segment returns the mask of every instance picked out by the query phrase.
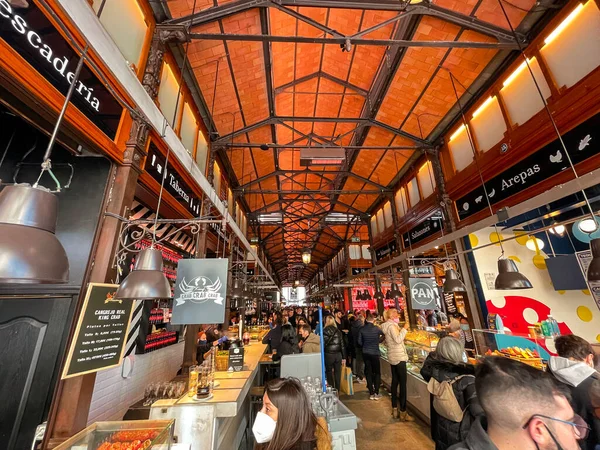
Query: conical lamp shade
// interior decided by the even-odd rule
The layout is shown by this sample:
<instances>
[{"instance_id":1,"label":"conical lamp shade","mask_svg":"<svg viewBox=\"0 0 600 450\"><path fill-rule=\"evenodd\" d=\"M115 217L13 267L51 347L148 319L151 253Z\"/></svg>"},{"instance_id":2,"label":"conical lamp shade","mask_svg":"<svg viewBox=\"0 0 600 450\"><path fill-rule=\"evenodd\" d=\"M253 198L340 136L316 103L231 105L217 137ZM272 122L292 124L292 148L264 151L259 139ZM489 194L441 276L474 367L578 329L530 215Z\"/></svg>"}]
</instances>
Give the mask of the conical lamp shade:
<instances>
[{"instance_id":1,"label":"conical lamp shade","mask_svg":"<svg viewBox=\"0 0 600 450\"><path fill-rule=\"evenodd\" d=\"M386 293L385 298L387 300L391 300L392 298L391 293L391 289L388 289Z\"/></svg>"},{"instance_id":2,"label":"conical lamp shade","mask_svg":"<svg viewBox=\"0 0 600 450\"><path fill-rule=\"evenodd\" d=\"M365 288L363 295L363 299L366 300L371 300L372 298L369 291L366 289Z\"/></svg>"},{"instance_id":3,"label":"conical lamp shade","mask_svg":"<svg viewBox=\"0 0 600 450\"><path fill-rule=\"evenodd\" d=\"M363 297L361 291L359 290L356 295L355 299L358 300L363 300Z\"/></svg>"},{"instance_id":4,"label":"conical lamp shade","mask_svg":"<svg viewBox=\"0 0 600 450\"><path fill-rule=\"evenodd\" d=\"M510 259L503 258L498 260L498 267L499 273L495 281L495 290L529 289L533 287L531 283L524 275L520 273L514 261Z\"/></svg>"},{"instance_id":5,"label":"conical lamp shade","mask_svg":"<svg viewBox=\"0 0 600 450\"><path fill-rule=\"evenodd\" d=\"M443 285L443 292L449 293L452 292L465 292L466 288L463 282L459 278L458 273L453 269L448 269L445 273L445 281Z\"/></svg>"},{"instance_id":6,"label":"conical lamp shade","mask_svg":"<svg viewBox=\"0 0 600 450\"><path fill-rule=\"evenodd\" d=\"M587 277L587 281L600 281L600 238L590 240L590 247L592 254L592 259L588 268Z\"/></svg>"},{"instance_id":7,"label":"conical lamp shade","mask_svg":"<svg viewBox=\"0 0 600 450\"><path fill-rule=\"evenodd\" d=\"M394 298L402 298L403 296L401 291L396 283L392 283L391 290L391 296Z\"/></svg>"},{"instance_id":8,"label":"conical lamp shade","mask_svg":"<svg viewBox=\"0 0 600 450\"><path fill-rule=\"evenodd\" d=\"M165 299L171 297L171 287L166 277L163 272L163 260L161 251L153 248L148 248L141 251L135 264L134 268L120 285L114 298L126 300L140 300Z\"/></svg>"},{"instance_id":9,"label":"conical lamp shade","mask_svg":"<svg viewBox=\"0 0 600 450\"><path fill-rule=\"evenodd\" d=\"M58 200L56 196L43 188L35 188L27 184L20 184L5 187L0 193L0 283L39 284L44 283L55 284L68 282L69 266L67 255L62 245L55 235L58 207Z\"/></svg>"},{"instance_id":10,"label":"conical lamp shade","mask_svg":"<svg viewBox=\"0 0 600 450\"><path fill-rule=\"evenodd\" d=\"M234 279L231 294L231 298L234 299L238 299L242 297L243 295L243 291L241 287L240 286L239 281L238 279Z\"/></svg>"}]
</instances>

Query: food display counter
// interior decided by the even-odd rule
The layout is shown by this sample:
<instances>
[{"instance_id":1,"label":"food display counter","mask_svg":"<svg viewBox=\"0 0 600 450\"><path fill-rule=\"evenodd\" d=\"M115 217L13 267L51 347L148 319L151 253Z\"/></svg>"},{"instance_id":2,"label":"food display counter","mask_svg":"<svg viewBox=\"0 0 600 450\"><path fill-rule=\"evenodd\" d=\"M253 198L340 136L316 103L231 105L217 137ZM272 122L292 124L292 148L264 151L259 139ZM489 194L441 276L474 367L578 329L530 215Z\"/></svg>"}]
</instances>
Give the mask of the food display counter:
<instances>
[{"instance_id":1,"label":"food display counter","mask_svg":"<svg viewBox=\"0 0 600 450\"><path fill-rule=\"evenodd\" d=\"M436 334L421 330L409 330L404 342L409 359L407 363L407 401L411 410L415 413L424 421L429 424L430 422L430 396L427 388L427 384L419 373L424 361L430 352L434 351L440 338ZM381 379L383 384L389 389L391 388L391 367L387 357L387 349L384 344L380 344Z\"/></svg>"},{"instance_id":2,"label":"food display counter","mask_svg":"<svg viewBox=\"0 0 600 450\"><path fill-rule=\"evenodd\" d=\"M239 447L248 424L250 407L249 393L252 386L257 385L259 361L266 349L266 345L257 342L253 342L244 347L244 365L242 371L215 371L214 376L214 387L210 398L200 401L196 400L186 392L183 396L177 399L158 400L151 405L149 418L157 420L175 419L174 436L176 442L190 444L192 450L230 450Z\"/></svg>"}]
</instances>

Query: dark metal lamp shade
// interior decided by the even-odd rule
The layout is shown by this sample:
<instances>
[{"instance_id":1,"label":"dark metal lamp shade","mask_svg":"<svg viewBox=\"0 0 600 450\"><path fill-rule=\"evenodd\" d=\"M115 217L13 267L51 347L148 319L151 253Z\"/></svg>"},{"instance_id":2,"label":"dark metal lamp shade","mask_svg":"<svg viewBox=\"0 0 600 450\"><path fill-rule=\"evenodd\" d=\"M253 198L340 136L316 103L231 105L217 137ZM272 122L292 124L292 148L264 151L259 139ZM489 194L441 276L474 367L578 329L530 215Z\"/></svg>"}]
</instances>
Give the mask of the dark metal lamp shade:
<instances>
[{"instance_id":1,"label":"dark metal lamp shade","mask_svg":"<svg viewBox=\"0 0 600 450\"><path fill-rule=\"evenodd\" d=\"M357 300L363 300L363 296L360 290L358 290L358 291L355 298Z\"/></svg>"},{"instance_id":2,"label":"dark metal lamp shade","mask_svg":"<svg viewBox=\"0 0 600 450\"><path fill-rule=\"evenodd\" d=\"M391 288L391 293L392 298L402 298L403 296L401 291L396 283L392 283Z\"/></svg>"},{"instance_id":3,"label":"dark metal lamp shade","mask_svg":"<svg viewBox=\"0 0 600 450\"><path fill-rule=\"evenodd\" d=\"M392 298L391 293L391 289L389 289L386 291L385 298L387 300L391 300Z\"/></svg>"},{"instance_id":4,"label":"dark metal lamp shade","mask_svg":"<svg viewBox=\"0 0 600 450\"><path fill-rule=\"evenodd\" d=\"M592 254L592 259L588 268L587 275L587 281L600 281L600 238L590 240L590 247Z\"/></svg>"},{"instance_id":5,"label":"dark metal lamp shade","mask_svg":"<svg viewBox=\"0 0 600 450\"><path fill-rule=\"evenodd\" d=\"M371 300L372 298L369 291L366 289L365 288L363 295L363 299L366 300Z\"/></svg>"},{"instance_id":6,"label":"dark metal lamp shade","mask_svg":"<svg viewBox=\"0 0 600 450\"><path fill-rule=\"evenodd\" d=\"M144 300L165 299L171 297L171 287L166 277L163 272L163 260L161 251L153 248L149 248L141 251L135 264L134 268L120 285L115 295L115 298L125 300Z\"/></svg>"},{"instance_id":7,"label":"dark metal lamp shade","mask_svg":"<svg viewBox=\"0 0 600 450\"><path fill-rule=\"evenodd\" d=\"M448 269L445 273L445 280L443 286L443 292L447 293L454 292L465 292L466 288L463 282L459 278L458 273L453 269Z\"/></svg>"},{"instance_id":8,"label":"dark metal lamp shade","mask_svg":"<svg viewBox=\"0 0 600 450\"><path fill-rule=\"evenodd\" d=\"M62 245L55 235L58 207L58 199L54 194L43 188L35 188L27 184L20 184L5 187L0 193L0 284L51 284L68 283L69 265L66 253Z\"/></svg>"},{"instance_id":9,"label":"dark metal lamp shade","mask_svg":"<svg viewBox=\"0 0 600 450\"><path fill-rule=\"evenodd\" d=\"M238 299L243 297L243 290L240 285L238 278L234 279L232 289L230 294L232 299Z\"/></svg>"},{"instance_id":10,"label":"dark metal lamp shade","mask_svg":"<svg viewBox=\"0 0 600 450\"><path fill-rule=\"evenodd\" d=\"M514 261L510 259L503 258L498 260L498 267L499 273L495 281L495 290L506 290L529 289L533 287L531 283L524 275L520 273Z\"/></svg>"}]
</instances>

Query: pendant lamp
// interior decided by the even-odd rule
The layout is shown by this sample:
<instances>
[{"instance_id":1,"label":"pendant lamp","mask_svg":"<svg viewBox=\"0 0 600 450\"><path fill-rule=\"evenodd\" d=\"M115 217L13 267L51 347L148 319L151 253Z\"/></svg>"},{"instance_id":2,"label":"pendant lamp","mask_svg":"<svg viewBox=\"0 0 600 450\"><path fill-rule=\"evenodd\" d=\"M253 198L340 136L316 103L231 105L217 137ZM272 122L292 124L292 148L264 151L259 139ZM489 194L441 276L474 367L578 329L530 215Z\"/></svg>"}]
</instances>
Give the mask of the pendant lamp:
<instances>
[{"instance_id":1,"label":"pendant lamp","mask_svg":"<svg viewBox=\"0 0 600 450\"><path fill-rule=\"evenodd\" d=\"M498 269L499 273L495 281L495 290L529 289L533 287L530 281L522 274L518 270L516 264L513 260L505 258L500 258L498 261Z\"/></svg>"},{"instance_id":2,"label":"pendant lamp","mask_svg":"<svg viewBox=\"0 0 600 450\"><path fill-rule=\"evenodd\" d=\"M394 281L391 286L391 294L392 298L402 298L403 296L401 291L396 283Z\"/></svg>"},{"instance_id":3,"label":"pendant lamp","mask_svg":"<svg viewBox=\"0 0 600 450\"><path fill-rule=\"evenodd\" d=\"M372 298L368 289L365 289L363 293L363 299L366 300L372 300Z\"/></svg>"},{"instance_id":4,"label":"pendant lamp","mask_svg":"<svg viewBox=\"0 0 600 450\"><path fill-rule=\"evenodd\" d=\"M592 259L588 268L587 277L587 281L600 281L600 238L590 240L590 247L592 254Z\"/></svg>"},{"instance_id":5,"label":"pendant lamp","mask_svg":"<svg viewBox=\"0 0 600 450\"><path fill-rule=\"evenodd\" d=\"M465 292L466 288L464 284L460 279L455 269L451 268L445 271L445 280L443 286L443 292L447 293L456 292Z\"/></svg>"},{"instance_id":6,"label":"pendant lamp","mask_svg":"<svg viewBox=\"0 0 600 450\"><path fill-rule=\"evenodd\" d=\"M153 248L148 248L141 251L138 255L134 268L120 285L114 297L123 300L140 300L165 299L171 297L171 288L169 283L163 272L163 259L161 250Z\"/></svg>"},{"instance_id":7,"label":"pendant lamp","mask_svg":"<svg viewBox=\"0 0 600 450\"><path fill-rule=\"evenodd\" d=\"M363 300L363 298L362 294L360 290L358 290L358 291L355 298L357 300Z\"/></svg>"},{"instance_id":8,"label":"pendant lamp","mask_svg":"<svg viewBox=\"0 0 600 450\"><path fill-rule=\"evenodd\" d=\"M391 289L389 289L386 291L385 298L387 300L391 300L392 298L391 293L390 295Z\"/></svg>"},{"instance_id":9,"label":"pendant lamp","mask_svg":"<svg viewBox=\"0 0 600 450\"><path fill-rule=\"evenodd\" d=\"M238 278L234 279L231 294L230 294L232 299L237 299L242 298L243 294L243 290L240 286Z\"/></svg>"},{"instance_id":10,"label":"pendant lamp","mask_svg":"<svg viewBox=\"0 0 600 450\"><path fill-rule=\"evenodd\" d=\"M376 284L376 290L373 296L374 299L379 302L379 301L383 301L384 297L385 297L382 291L379 281L377 281Z\"/></svg>"},{"instance_id":11,"label":"pendant lamp","mask_svg":"<svg viewBox=\"0 0 600 450\"><path fill-rule=\"evenodd\" d=\"M55 284L68 282L69 270L69 265L66 253L62 245L55 235L58 207L58 198L50 191L41 187L34 187L27 184L18 184L4 187L0 194L0 283L36 284L41 283Z\"/></svg>"},{"instance_id":12,"label":"pendant lamp","mask_svg":"<svg viewBox=\"0 0 600 450\"><path fill-rule=\"evenodd\" d=\"M250 291L249 291L246 283L245 285L242 292L242 298L243 300L247 300L250 299L250 295L251 295Z\"/></svg>"}]
</instances>

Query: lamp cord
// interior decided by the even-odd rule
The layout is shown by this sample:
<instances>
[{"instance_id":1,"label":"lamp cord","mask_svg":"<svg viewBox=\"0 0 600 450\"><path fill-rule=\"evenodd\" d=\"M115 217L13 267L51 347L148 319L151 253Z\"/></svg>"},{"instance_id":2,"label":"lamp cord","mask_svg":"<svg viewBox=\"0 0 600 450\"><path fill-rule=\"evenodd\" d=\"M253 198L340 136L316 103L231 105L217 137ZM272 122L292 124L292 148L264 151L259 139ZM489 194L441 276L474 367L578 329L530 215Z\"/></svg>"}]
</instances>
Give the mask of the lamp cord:
<instances>
[{"instance_id":1,"label":"lamp cord","mask_svg":"<svg viewBox=\"0 0 600 450\"><path fill-rule=\"evenodd\" d=\"M530 65L521 43L517 37L516 32L510 20L503 4L503 0L498 0L500 7L517 44L520 53L524 60L535 86L544 106L544 108L549 118L553 128L564 151L575 178L590 212L590 216L598 229L598 223L595 217L594 212L590 203L587 195L581 185L579 177L570 155L559 131L558 127L533 71Z\"/></svg>"},{"instance_id":2,"label":"lamp cord","mask_svg":"<svg viewBox=\"0 0 600 450\"><path fill-rule=\"evenodd\" d=\"M168 163L171 150L170 146L167 146L167 150L164 168L164 174L161 180L159 195L153 228L152 233L152 238L151 249L153 249L156 242L156 231L160 207L161 206L165 180L167 176ZM184 78L184 73L187 61L189 46L191 40L187 41L182 63L180 80L177 95L173 116L173 128L175 125L175 121L177 117L179 102L180 101ZM192 11L192 15L195 14L196 4L197 0L194 0ZM163 117L164 122L163 135L167 127L167 120Z\"/></svg>"}]
</instances>

